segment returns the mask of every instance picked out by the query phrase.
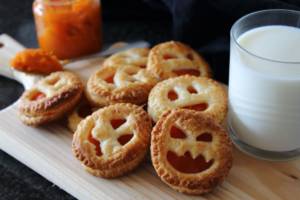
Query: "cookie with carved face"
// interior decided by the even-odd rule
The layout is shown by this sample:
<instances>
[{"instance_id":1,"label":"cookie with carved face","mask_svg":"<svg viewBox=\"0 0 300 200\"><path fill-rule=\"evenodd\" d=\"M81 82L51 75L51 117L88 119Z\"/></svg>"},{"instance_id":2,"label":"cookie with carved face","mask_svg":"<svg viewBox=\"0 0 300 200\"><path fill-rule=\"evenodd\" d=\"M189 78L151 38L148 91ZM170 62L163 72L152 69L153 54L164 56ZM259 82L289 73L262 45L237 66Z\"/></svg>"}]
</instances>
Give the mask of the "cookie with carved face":
<instances>
[{"instance_id":1,"label":"cookie with carved face","mask_svg":"<svg viewBox=\"0 0 300 200\"><path fill-rule=\"evenodd\" d=\"M137 167L143 160L148 150L150 143L151 121L148 115L141 107L131 104L120 103L105 107L95 112L80 122L74 135L73 136L72 148L75 156L81 161L87 171L94 175L109 178L120 176L127 173Z\"/></svg>"},{"instance_id":2,"label":"cookie with carved face","mask_svg":"<svg viewBox=\"0 0 300 200\"><path fill-rule=\"evenodd\" d=\"M162 114L165 111L177 108L181 108L193 110L204 113L206 115L213 117L217 122L222 122L226 116L227 110L227 93L222 85L215 81L211 79L204 77L197 77L188 75L168 79L158 83L151 91L149 95L148 104L148 112L152 119L156 122Z\"/></svg>"},{"instance_id":3,"label":"cookie with carved face","mask_svg":"<svg viewBox=\"0 0 300 200\"><path fill-rule=\"evenodd\" d=\"M37 83L30 89L25 91L21 97L19 103L19 117L25 124L34 126L42 124L56 120L63 116L74 108L74 107L79 101L83 91L83 85L79 77L72 73L64 71L65 72L55 72L42 79Z\"/></svg>"},{"instance_id":4,"label":"cookie with carved face","mask_svg":"<svg viewBox=\"0 0 300 200\"><path fill-rule=\"evenodd\" d=\"M117 103L131 103L141 105L147 102L148 97L149 93L153 86L157 83L157 79L148 71L144 69L134 65L116 65L110 66L104 66L92 75L89 79L87 84L86 95L91 104L98 107L105 106Z\"/></svg>"},{"instance_id":5,"label":"cookie with carved face","mask_svg":"<svg viewBox=\"0 0 300 200\"><path fill-rule=\"evenodd\" d=\"M177 191L189 194L203 194L212 191L218 185L223 182L232 166L232 144L224 128L212 119L207 117L201 113L195 111L183 109L174 109L176 110L167 111L156 124L151 134L151 157L153 165L157 173L161 180Z\"/></svg>"},{"instance_id":6,"label":"cookie with carved face","mask_svg":"<svg viewBox=\"0 0 300 200\"><path fill-rule=\"evenodd\" d=\"M211 71L209 66L207 62L195 51L193 49L182 43L173 41L161 43L153 47L150 51L147 65L147 69L154 74L161 80L173 77L184 75L193 75L198 77L200 76L207 77L211 77Z\"/></svg>"}]
</instances>

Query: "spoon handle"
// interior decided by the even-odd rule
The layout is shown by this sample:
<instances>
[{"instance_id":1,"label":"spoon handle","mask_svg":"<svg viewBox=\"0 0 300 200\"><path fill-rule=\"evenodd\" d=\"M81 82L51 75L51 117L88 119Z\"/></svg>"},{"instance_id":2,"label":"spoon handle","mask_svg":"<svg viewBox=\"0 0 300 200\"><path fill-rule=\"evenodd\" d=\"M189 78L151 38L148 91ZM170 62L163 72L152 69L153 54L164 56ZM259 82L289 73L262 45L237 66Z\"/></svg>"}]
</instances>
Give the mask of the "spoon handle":
<instances>
[{"instance_id":1,"label":"spoon handle","mask_svg":"<svg viewBox=\"0 0 300 200\"><path fill-rule=\"evenodd\" d=\"M20 51L25 48L19 43L11 37L5 34L1 34L0 37L0 75L4 76L11 79L16 79L13 72L12 68L10 66L10 61L13 56L19 51Z\"/></svg>"}]
</instances>

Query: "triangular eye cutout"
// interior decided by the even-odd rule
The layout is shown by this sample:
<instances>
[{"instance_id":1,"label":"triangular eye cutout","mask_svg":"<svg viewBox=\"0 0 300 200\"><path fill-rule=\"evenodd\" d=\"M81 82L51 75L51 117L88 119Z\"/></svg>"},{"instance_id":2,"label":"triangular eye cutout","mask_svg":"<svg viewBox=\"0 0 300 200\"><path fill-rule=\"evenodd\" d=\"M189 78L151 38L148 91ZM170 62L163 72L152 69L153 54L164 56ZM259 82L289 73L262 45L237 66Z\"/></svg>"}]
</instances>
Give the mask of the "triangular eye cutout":
<instances>
[{"instance_id":1,"label":"triangular eye cutout","mask_svg":"<svg viewBox=\"0 0 300 200\"><path fill-rule=\"evenodd\" d=\"M53 78L49 80L47 80L47 83L50 85L54 85L60 80L59 77L54 77L56 78Z\"/></svg>"},{"instance_id":2,"label":"triangular eye cutout","mask_svg":"<svg viewBox=\"0 0 300 200\"><path fill-rule=\"evenodd\" d=\"M126 134L122 135L118 138L118 142L122 145L125 145L126 144L132 139L133 135L134 134Z\"/></svg>"},{"instance_id":3,"label":"triangular eye cutout","mask_svg":"<svg viewBox=\"0 0 300 200\"><path fill-rule=\"evenodd\" d=\"M112 84L114 84L114 74L110 76L105 79L106 82Z\"/></svg>"},{"instance_id":4,"label":"triangular eye cutout","mask_svg":"<svg viewBox=\"0 0 300 200\"><path fill-rule=\"evenodd\" d=\"M126 122L126 119L114 119L110 121L111 124L114 129L116 129Z\"/></svg>"},{"instance_id":5,"label":"triangular eye cutout","mask_svg":"<svg viewBox=\"0 0 300 200\"><path fill-rule=\"evenodd\" d=\"M174 90L170 90L168 93L168 99L172 101L173 101L177 99L178 99L178 95L177 94Z\"/></svg>"},{"instance_id":6,"label":"triangular eye cutout","mask_svg":"<svg viewBox=\"0 0 300 200\"><path fill-rule=\"evenodd\" d=\"M178 128L174 126L172 126L170 132L170 134L172 138L183 139L187 137L185 133L181 130Z\"/></svg>"},{"instance_id":7,"label":"triangular eye cutout","mask_svg":"<svg viewBox=\"0 0 300 200\"><path fill-rule=\"evenodd\" d=\"M201 135L197 136L196 140L199 141L208 142L212 142L212 140L213 138L211 133L202 133Z\"/></svg>"},{"instance_id":8,"label":"triangular eye cutout","mask_svg":"<svg viewBox=\"0 0 300 200\"><path fill-rule=\"evenodd\" d=\"M30 100L33 101L39 100L45 98L46 96L47 95L40 91L34 91L32 95L30 96Z\"/></svg>"},{"instance_id":9,"label":"triangular eye cutout","mask_svg":"<svg viewBox=\"0 0 300 200\"><path fill-rule=\"evenodd\" d=\"M187 89L190 94L196 94L197 92L197 91L193 86L189 86Z\"/></svg>"}]
</instances>

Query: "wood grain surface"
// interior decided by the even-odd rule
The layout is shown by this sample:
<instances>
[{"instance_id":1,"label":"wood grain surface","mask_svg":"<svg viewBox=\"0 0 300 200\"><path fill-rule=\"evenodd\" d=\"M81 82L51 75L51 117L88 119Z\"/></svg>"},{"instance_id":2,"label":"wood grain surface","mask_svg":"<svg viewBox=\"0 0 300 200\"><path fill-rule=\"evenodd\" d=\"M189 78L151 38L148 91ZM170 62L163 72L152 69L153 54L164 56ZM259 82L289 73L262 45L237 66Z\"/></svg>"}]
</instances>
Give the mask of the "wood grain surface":
<instances>
[{"instance_id":1,"label":"wood grain surface","mask_svg":"<svg viewBox=\"0 0 300 200\"><path fill-rule=\"evenodd\" d=\"M25 126L18 120L17 113L17 101L15 104L5 109L0 112L0 148L46 178L77 198L81 200L116 199L165 199L221 199L230 200L241 199L245 200L250 199L270 199L274 200L285 199L300 199L300 160L285 162L273 162L257 160L242 153L235 149L234 152L234 165L226 181L212 193L202 196L191 196L182 194L173 190L163 183L157 176L148 158L137 170L126 176L117 179L109 180L95 177L84 171L80 163L73 156L71 150L71 143L72 135L65 127L63 123L53 123L42 127L36 128ZM88 77L89 73L100 66L102 59L89 60L69 66L68 69L77 71L84 78Z\"/></svg>"}]
</instances>

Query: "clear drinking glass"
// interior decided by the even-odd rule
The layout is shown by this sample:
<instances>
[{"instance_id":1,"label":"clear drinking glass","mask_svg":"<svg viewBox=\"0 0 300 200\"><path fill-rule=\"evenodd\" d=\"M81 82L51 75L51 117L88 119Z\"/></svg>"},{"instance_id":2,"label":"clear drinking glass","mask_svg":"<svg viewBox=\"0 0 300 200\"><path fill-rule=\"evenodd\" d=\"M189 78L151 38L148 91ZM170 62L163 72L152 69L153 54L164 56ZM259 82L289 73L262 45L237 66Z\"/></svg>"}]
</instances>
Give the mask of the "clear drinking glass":
<instances>
[{"instance_id":1,"label":"clear drinking glass","mask_svg":"<svg viewBox=\"0 0 300 200\"><path fill-rule=\"evenodd\" d=\"M295 27L300 27L300 12L289 10L275 9L255 12L247 15L238 20L233 26L231 30L230 57L229 90L229 103L228 126L231 138L238 148L247 153L263 159L272 160L286 160L294 158L300 155L300 59L291 61L285 60L267 58L261 55L251 52L240 44L238 38L244 33L255 28L271 25L281 25ZM284 53L294 53L292 51ZM298 50L300 52L300 45Z\"/></svg>"}]
</instances>

